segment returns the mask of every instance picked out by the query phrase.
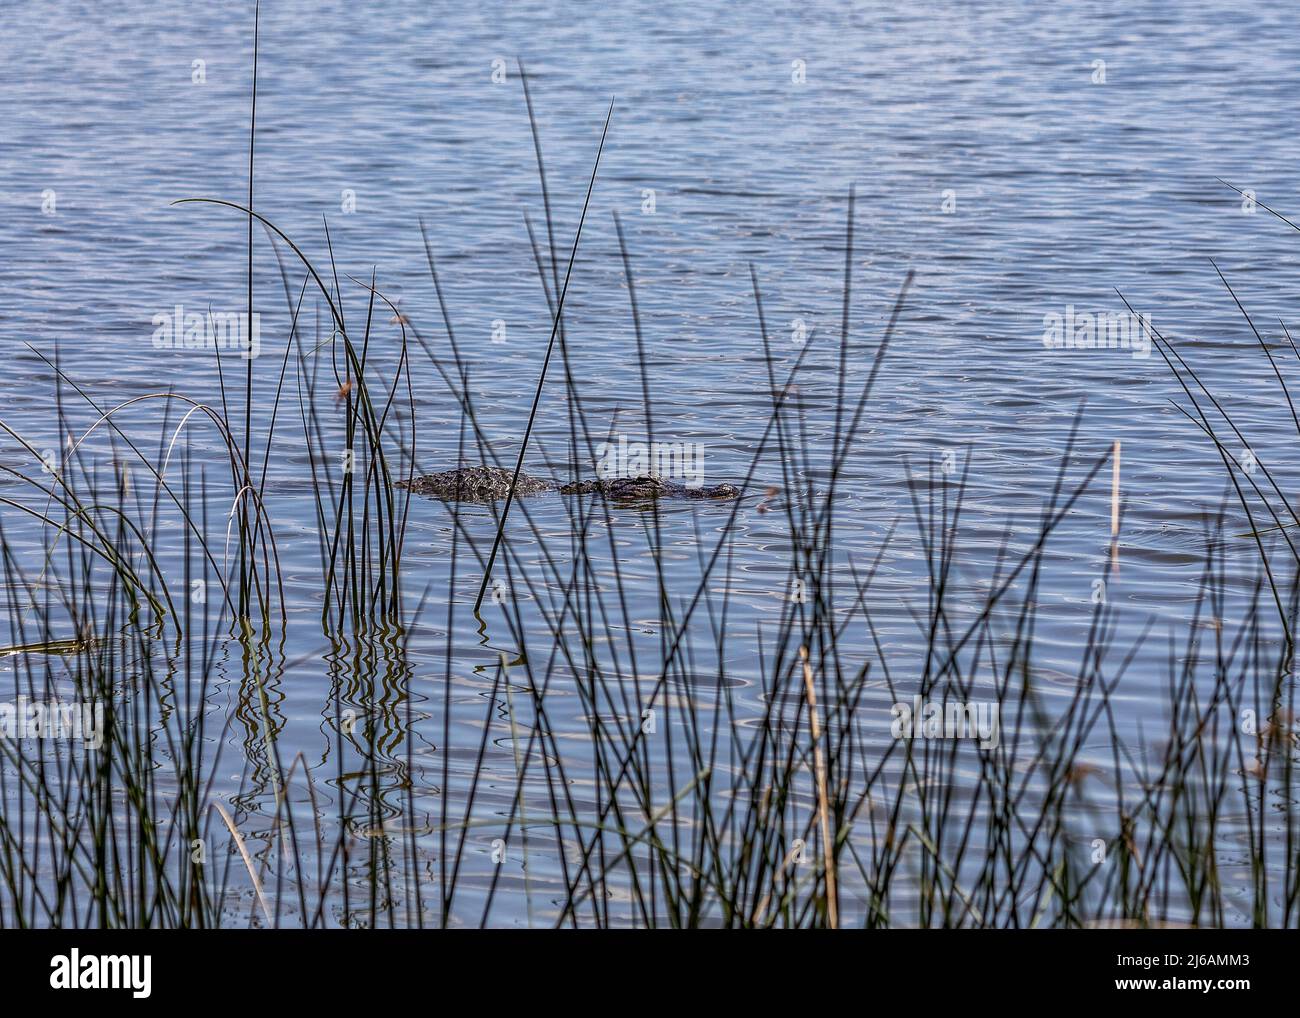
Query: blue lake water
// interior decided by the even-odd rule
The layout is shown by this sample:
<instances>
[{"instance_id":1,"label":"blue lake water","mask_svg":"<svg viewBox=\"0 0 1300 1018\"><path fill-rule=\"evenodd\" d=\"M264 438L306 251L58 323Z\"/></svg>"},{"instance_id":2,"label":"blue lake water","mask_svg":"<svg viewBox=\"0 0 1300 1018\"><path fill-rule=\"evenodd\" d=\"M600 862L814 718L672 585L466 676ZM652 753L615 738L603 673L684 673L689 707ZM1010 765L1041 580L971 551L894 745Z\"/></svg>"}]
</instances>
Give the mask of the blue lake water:
<instances>
[{"instance_id":1,"label":"blue lake water","mask_svg":"<svg viewBox=\"0 0 1300 1018\"><path fill-rule=\"evenodd\" d=\"M1124 298L1186 357L1247 437L1226 453L1263 462L1288 494L1294 491L1296 426L1268 360L1213 265L1228 278L1291 382L1300 370L1279 322L1290 322L1300 235L1221 181L1288 215L1300 212L1291 141L1300 82L1300 45L1289 9L1213 3L911 4L698 5L485 3L465 9L399 1L368 12L353 4L272 0L261 9L254 205L322 266L332 250L351 320L363 319L369 276L443 357L449 347L420 232L423 221L482 427L502 462L513 465L552 325L524 217L546 250L546 219L517 59L526 65L545 160L562 274L609 102L615 110L564 308L569 365L591 425L638 442L647 438L641 377L613 215L621 217L637 280L656 438L700 444L707 484L744 478L771 410L772 384L805 357L793 398L817 484L835 427L848 191L857 190L846 388L857 396L907 272L916 274L841 483L834 555L863 569L897 526L868 603L885 645L905 659L925 642L907 605L926 605L924 551L916 536L911 478L966 469L962 580L981 590L1002 545L1025 551L1082 406L1068 477L1078 480L1119 441L1124 509L1116 570L1111 564L1109 464L1054 535L1040 588L1037 669L1049 688L1070 688L1104 580L1121 649L1153 625L1158 638L1123 679L1119 726L1136 736L1166 714L1166 634L1187 624L1202 585L1203 522L1231 493L1220 454L1176 406L1189 400L1156 349L1047 349L1048 315L1123 315ZM215 403L221 391L210 354L155 348L155 314L244 310L247 221L231 208L172 202L188 196L246 200L252 51L252 5L53 2L7 10L0 40L0 324L7 350L3 420L39 449L63 447L46 354L104 405L169 389ZM286 760L300 753L336 791L311 477L296 411L279 424L265 484L293 618L274 704ZM412 502L404 567L413 599L431 589L425 624L410 633L419 801L429 809L482 773L508 812L515 773L508 725L485 764L475 762L483 713L452 731L453 788L437 789L447 599L473 600L481 575L462 561L450 580L448 512L439 502ZM786 485L780 462L761 457L732 541L728 664L745 698L760 667L754 628L777 618L790 588L784 516L759 510L763 488ZM428 359L412 358L419 469L456 466L462 413ZM259 400L274 393L290 317L270 243L257 232L254 300L263 351L253 365ZM590 457L572 455L562 364L553 362L526 462L537 475L592 474ZM727 524L729 504L665 505L666 551L689 594L702 547ZM642 517L623 512L611 528L628 549L632 628L654 645L662 618L656 583L638 544ZM486 698L501 633L472 633L454 641L453 696L471 706ZM548 914L552 863L540 858L501 890L491 921L523 924ZM254 829L267 801L237 757L259 734L234 726L221 773ZM525 510L565 551L571 517L559 496L538 496ZM1227 586L1246 592L1259 559L1251 541L1228 542ZM377 371L395 367L399 328L383 310L372 343ZM6 540L37 563L46 535L6 520ZM522 563L542 559L523 518L511 532ZM764 356L750 269L760 285L773 357ZM465 510L474 540L491 540L488 511ZM849 658L873 656L866 630L845 635ZM303 311L307 336L329 333L310 295ZM156 404L129 418L157 443ZM194 429L195 455L218 451L214 434ZM491 873L487 832L469 867ZM580 706L555 721L581 740ZM1228 502L1228 531L1247 527L1241 507ZM83 403L69 410L84 430L96 418ZM226 688L211 707L222 718L235 692ZM1099 738L1085 750L1105 762L1111 749ZM303 274L288 256L295 295Z\"/></svg>"}]
</instances>

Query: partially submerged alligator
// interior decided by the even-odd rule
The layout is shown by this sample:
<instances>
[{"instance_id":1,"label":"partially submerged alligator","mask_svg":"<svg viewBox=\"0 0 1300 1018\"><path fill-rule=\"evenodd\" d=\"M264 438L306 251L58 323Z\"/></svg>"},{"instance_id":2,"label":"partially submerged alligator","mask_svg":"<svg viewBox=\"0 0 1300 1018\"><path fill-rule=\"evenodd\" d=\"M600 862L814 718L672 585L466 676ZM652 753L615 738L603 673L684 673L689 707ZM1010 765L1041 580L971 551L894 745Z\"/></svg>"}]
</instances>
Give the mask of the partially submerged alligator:
<instances>
[{"instance_id":1,"label":"partially submerged alligator","mask_svg":"<svg viewBox=\"0 0 1300 1018\"><path fill-rule=\"evenodd\" d=\"M620 500L643 500L663 497L693 499L733 499L740 496L740 488L727 483L710 486L690 486L649 475L580 481L564 484L520 472L515 487L515 497L555 490L563 494L586 494L599 492L608 498ZM398 482L398 487L407 488L415 493L450 501L491 502L506 498L511 486L512 472L503 468L482 466L460 468L414 478L409 482Z\"/></svg>"}]
</instances>

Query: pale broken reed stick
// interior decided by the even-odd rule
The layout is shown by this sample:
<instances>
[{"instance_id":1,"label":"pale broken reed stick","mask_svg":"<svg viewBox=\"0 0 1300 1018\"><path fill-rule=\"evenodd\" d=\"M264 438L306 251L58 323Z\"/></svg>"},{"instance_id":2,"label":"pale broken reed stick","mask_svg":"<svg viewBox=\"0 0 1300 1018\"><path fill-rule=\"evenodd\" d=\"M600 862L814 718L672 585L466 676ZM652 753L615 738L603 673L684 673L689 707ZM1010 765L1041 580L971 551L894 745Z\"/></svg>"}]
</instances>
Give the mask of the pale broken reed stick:
<instances>
[{"instance_id":1,"label":"pale broken reed stick","mask_svg":"<svg viewBox=\"0 0 1300 1018\"><path fill-rule=\"evenodd\" d=\"M566 271L563 288L558 299L552 330L541 370L538 384L514 471L490 554L485 569L481 586L474 605L474 614L478 614L486 591L513 500L518 477L521 471L543 388L556 337L562 317L564 303L577 250L595 181L614 105L612 97L603 131Z\"/></svg>"},{"instance_id":2,"label":"pale broken reed stick","mask_svg":"<svg viewBox=\"0 0 1300 1018\"><path fill-rule=\"evenodd\" d=\"M1119 500L1121 457L1121 440L1115 440L1113 447L1113 462L1111 512L1111 522L1112 538L1117 538L1119 533Z\"/></svg>"},{"instance_id":3,"label":"pale broken reed stick","mask_svg":"<svg viewBox=\"0 0 1300 1018\"><path fill-rule=\"evenodd\" d=\"M818 796L818 808L827 890L828 923L832 929L838 929L838 913L833 848L830 838L826 771L821 742L820 722L816 702L814 683L807 646L801 646L799 651L803 666L803 674L810 714L814 753L814 763Z\"/></svg>"},{"instance_id":4,"label":"pale broken reed stick","mask_svg":"<svg viewBox=\"0 0 1300 1018\"><path fill-rule=\"evenodd\" d=\"M250 877L259 903L268 923L274 925L275 922L264 894L261 882L254 867L243 838L239 833L231 816L221 803L213 801L212 806L217 810L230 831Z\"/></svg>"}]
</instances>

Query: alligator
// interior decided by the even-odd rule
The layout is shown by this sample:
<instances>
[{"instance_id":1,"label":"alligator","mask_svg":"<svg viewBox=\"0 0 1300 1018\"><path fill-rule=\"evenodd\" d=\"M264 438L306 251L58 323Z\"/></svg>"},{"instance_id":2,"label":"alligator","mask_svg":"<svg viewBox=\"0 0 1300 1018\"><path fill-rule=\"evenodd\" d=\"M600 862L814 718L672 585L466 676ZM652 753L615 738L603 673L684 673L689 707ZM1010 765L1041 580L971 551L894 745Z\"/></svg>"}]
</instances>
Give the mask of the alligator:
<instances>
[{"instance_id":1,"label":"alligator","mask_svg":"<svg viewBox=\"0 0 1300 1018\"><path fill-rule=\"evenodd\" d=\"M567 494L599 493L610 499L626 501L666 498L701 499L735 499L742 493L737 486L726 483L710 486L691 486L645 474L633 477L585 480L564 484L520 472L515 483L515 497L551 491ZM397 486L415 493L445 500L487 503L506 498L511 488L512 472L503 468L480 466L454 469L398 482Z\"/></svg>"}]
</instances>

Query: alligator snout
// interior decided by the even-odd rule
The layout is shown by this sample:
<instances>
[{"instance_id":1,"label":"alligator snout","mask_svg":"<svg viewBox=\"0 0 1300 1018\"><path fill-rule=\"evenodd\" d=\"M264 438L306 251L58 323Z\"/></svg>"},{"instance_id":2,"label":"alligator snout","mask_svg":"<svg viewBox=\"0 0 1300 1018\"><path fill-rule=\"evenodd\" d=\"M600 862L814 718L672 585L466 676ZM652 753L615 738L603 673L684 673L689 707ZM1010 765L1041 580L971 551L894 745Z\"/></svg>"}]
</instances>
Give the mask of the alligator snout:
<instances>
[{"instance_id":1,"label":"alligator snout","mask_svg":"<svg viewBox=\"0 0 1300 1018\"><path fill-rule=\"evenodd\" d=\"M636 477L586 480L561 486L560 492L566 494L584 494L598 492L615 499L630 500L670 497L690 499L728 499L738 497L741 491L731 483L712 486L689 486L650 475L641 475Z\"/></svg>"}]
</instances>

